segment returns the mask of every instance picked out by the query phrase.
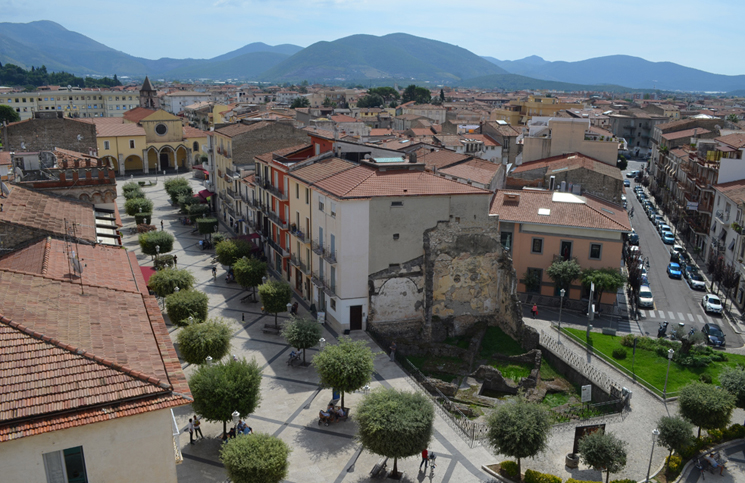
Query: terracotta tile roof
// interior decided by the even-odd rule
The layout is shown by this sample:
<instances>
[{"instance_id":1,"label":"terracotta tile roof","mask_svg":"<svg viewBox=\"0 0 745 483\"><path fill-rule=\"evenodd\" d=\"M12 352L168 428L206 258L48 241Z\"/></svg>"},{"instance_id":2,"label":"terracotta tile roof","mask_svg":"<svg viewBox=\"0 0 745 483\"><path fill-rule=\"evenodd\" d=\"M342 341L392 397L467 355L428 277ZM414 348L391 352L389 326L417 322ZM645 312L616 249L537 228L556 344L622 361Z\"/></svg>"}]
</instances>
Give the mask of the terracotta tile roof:
<instances>
[{"instance_id":1,"label":"terracotta tile roof","mask_svg":"<svg viewBox=\"0 0 745 483\"><path fill-rule=\"evenodd\" d=\"M126 120L132 123L138 123L142 120L156 112L155 110L148 109L140 107L135 108L125 112L122 117Z\"/></svg>"},{"instance_id":2,"label":"terracotta tile roof","mask_svg":"<svg viewBox=\"0 0 745 483\"><path fill-rule=\"evenodd\" d=\"M432 136L434 133L432 129L428 128L412 128L407 131L407 132L411 132L415 136Z\"/></svg>"},{"instance_id":3,"label":"terracotta tile roof","mask_svg":"<svg viewBox=\"0 0 745 483\"><path fill-rule=\"evenodd\" d=\"M123 119L113 118L120 122L116 123L108 122L99 122L98 119L111 119L109 118L95 118L96 132L99 137L137 136L145 136L146 134L145 130L138 124L134 123L126 123L121 120Z\"/></svg>"},{"instance_id":4,"label":"terracotta tile roof","mask_svg":"<svg viewBox=\"0 0 745 483\"><path fill-rule=\"evenodd\" d=\"M553 170L566 168L570 170L582 168L597 172L616 179L623 179L620 169L579 153L568 154L555 156L525 163L515 168L511 173L520 173L532 171L538 169L544 169Z\"/></svg>"},{"instance_id":5,"label":"terracotta tile roof","mask_svg":"<svg viewBox=\"0 0 745 483\"><path fill-rule=\"evenodd\" d=\"M331 120L337 123L343 123L362 122L350 116L345 115L341 114L337 114L339 115L334 115L330 116Z\"/></svg>"},{"instance_id":6,"label":"terracotta tile roof","mask_svg":"<svg viewBox=\"0 0 745 483\"><path fill-rule=\"evenodd\" d=\"M500 221L508 222L553 225L617 231L630 231L631 227L627 213L621 206L589 196L580 196L554 191L520 190L498 190L495 195L489 213L499 215ZM547 215L539 214L539 209L546 209L550 210ZM558 201L563 198L567 198L568 202Z\"/></svg>"},{"instance_id":7,"label":"terracotta tile roof","mask_svg":"<svg viewBox=\"0 0 745 483\"><path fill-rule=\"evenodd\" d=\"M280 149L270 152L255 156L256 159L260 161L269 164L272 160L274 155L284 157L305 149L312 145L306 143L301 144Z\"/></svg>"},{"instance_id":8,"label":"terracotta tile roof","mask_svg":"<svg viewBox=\"0 0 745 483\"><path fill-rule=\"evenodd\" d=\"M444 146L456 146L461 147L461 136L457 135L439 135L435 138Z\"/></svg>"},{"instance_id":9,"label":"terracotta tile roof","mask_svg":"<svg viewBox=\"0 0 745 483\"><path fill-rule=\"evenodd\" d=\"M473 159L463 163L447 167L438 171L439 173L454 176L462 179L469 180L486 185L489 185L499 170L501 165L480 159Z\"/></svg>"},{"instance_id":10,"label":"terracotta tile roof","mask_svg":"<svg viewBox=\"0 0 745 483\"><path fill-rule=\"evenodd\" d=\"M445 149L440 149L434 150L430 148L423 148L417 151L417 162L424 163L428 169L441 169L472 158L470 156Z\"/></svg>"},{"instance_id":11,"label":"terracotta tile roof","mask_svg":"<svg viewBox=\"0 0 745 483\"><path fill-rule=\"evenodd\" d=\"M701 128L693 128L695 129L690 129L662 134L662 138L669 140L674 140L684 138L689 138L695 135L699 135L706 134L710 133L711 131Z\"/></svg>"},{"instance_id":12,"label":"terracotta tile roof","mask_svg":"<svg viewBox=\"0 0 745 483\"><path fill-rule=\"evenodd\" d=\"M464 134L460 136L461 140L473 139L479 141L483 142L484 146L501 146L501 144L493 139L487 135L479 134Z\"/></svg>"},{"instance_id":13,"label":"terracotta tile roof","mask_svg":"<svg viewBox=\"0 0 745 483\"><path fill-rule=\"evenodd\" d=\"M495 121L491 121L487 123L496 130L500 135L508 137L516 137L521 133L509 125L500 124Z\"/></svg>"},{"instance_id":14,"label":"terracotta tile roof","mask_svg":"<svg viewBox=\"0 0 745 483\"><path fill-rule=\"evenodd\" d=\"M207 137L207 133L203 131L192 127L187 125L183 127L183 139L196 138L200 138Z\"/></svg>"},{"instance_id":15,"label":"terracotta tile roof","mask_svg":"<svg viewBox=\"0 0 745 483\"><path fill-rule=\"evenodd\" d=\"M465 194L487 194L489 191L446 179L425 171L382 170L364 166L357 166L315 183L315 186L328 193L339 198L363 198L393 196L454 195Z\"/></svg>"},{"instance_id":16,"label":"terracotta tile roof","mask_svg":"<svg viewBox=\"0 0 745 483\"><path fill-rule=\"evenodd\" d=\"M392 135L393 133L391 129L371 129L369 135L372 136L383 136Z\"/></svg>"},{"instance_id":17,"label":"terracotta tile roof","mask_svg":"<svg viewBox=\"0 0 745 483\"><path fill-rule=\"evenodd\" d=\"M713 188L722 193L736 203L739 204L745 203L745 180L739 180L730 182L716 185Z\"/></svg>"},{"instance_id":18,"label":"terracotta tile roof","mask_svg":"<svg viewBox=\"0 0 745 483\"><path fill-rule=\"evenodd\" d=\"M735 133L724 136L718 137L716 140L727 145L732 147L738 149L745 147L745 133Z\"/></svg>"},{"instance_id":19,"label":"terracotta tile roof","mask_svg":"<svg viewBox=\"0 0 745 483\"><path fill-rule=\"evenodd\" d=\"M251 174L247 176L246 176L240 180L242 184L250 185L254 185L255 183L255 174Z\"/></svg>"},{"instance_id":20,"label":"terracotta tile roof","mask_svg":"<svg viewBox=\"0 0 745 483\"><path fill-rule=\"evenodd\" d=\"M307 183L312 184L339 173L353 168L357 165L349 161L334 157L321 160L307 166L291 171L290 175Z\"/></svg>"},{"instance_id":21,"label":"terracotta tile roof","mask_svg":"<svg viewBox=\"0 0 745 483\"><path fill-rule=\"evenodd\" d=\"M11 165L12 163L11 157L9 152L0 151L0 165Z\"/></svg>"},{"instance_id":22,"label":"terracotta tile roof","mask_svg":"<svg viewBox=\"0 0 745 483\"><path fill-rule=\"evenodd\" d=\"M264 121L263 121L252 124L236 123L225 126L219 129L215 130L215 132L228 137L233 137L269 126L271 123Z\"/></svg>"},{"instance_id":23,"label":"terracotta tile roof","mask_svg":"<svg viewBox=\"0 0 745 483\"><path fill-rule=\"evenodd\" d=\"M3 205L3 209L0 213L0 223L10 223L41 230L60 236L66 236L65 218L70 229L70 223L76 224L75 235L80 239L96 243L95 220L93 204L55 195L30 190L16 185L5 199L0 201Z\"/></svg>"},{"instance_id":24,"label":"terracotta tile roof","mask_svg":"<svg viewBox=\"0 0 745 483\"><path fill-rule=\"evenodd\" d=\"M302 130L307 132L311 135L331 140L335 140L335 135L333 131L329 131L324 129L320 129L313 126L309 126L302 129Z\"/></svg>"},{"instance_id":25,"label":"terracotta tile roof","mask_svg":"<svg viewBox=\"0 0 745 483\"><path fill-rule=\"evenodd\" d=\"M189 91L183 91L177 90L179 91L174 91L166 94L164 95L168 97L189 96L209 96L210 94L205 92Z\"/></svg>"}]
</instances>

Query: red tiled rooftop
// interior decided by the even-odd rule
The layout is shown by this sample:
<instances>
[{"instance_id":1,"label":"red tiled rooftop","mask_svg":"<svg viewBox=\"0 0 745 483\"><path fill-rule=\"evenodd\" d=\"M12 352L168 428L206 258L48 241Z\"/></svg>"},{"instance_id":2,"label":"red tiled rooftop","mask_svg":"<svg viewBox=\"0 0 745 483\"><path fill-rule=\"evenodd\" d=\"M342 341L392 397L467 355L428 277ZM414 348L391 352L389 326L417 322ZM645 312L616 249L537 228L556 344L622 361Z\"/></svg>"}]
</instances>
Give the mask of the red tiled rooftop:
<instances>
[{"instance_id":1,"label":"red tiled rooftop","mask_svg":"<svg viewBox=\"0 0 745 483\"><path fill-rule=\"evenodd\" d=\"M498 215L500 220L506 222L553 225L617 231L631 231L631 226L626 211L620 206L589 196L579 196L553 191L521 190L500 190L495 193L489 213ZM558 198L565 197L580 202L563 202L554 200ZM539 209L546 209L550 210L548 215L539 214Z\"/></svg>"},{"instance_id":2,"label":"red tiled rooftop","mask_svg":"<svg viewBox=\"0 0 745 483\"><path fill-rule=\"evenodd\" d=\"M732 147L738 149L745 147L745 132L741 133L735 133L720 137L716 138L716 140L727 145Z\"/></svg>"},{"instance_id":3,"label":"red tiled rooftop","mask_svg":"<svg viewBox=\"0 0 745 483\"><path fill-rule=\"evenodd\" d=\"M95 118L94 120L96 127L97 136L102 137L134 136L145 136L145 130L140 125L131 122L127 123L123 122L120 118L113 118L120 122L117 123L107 122L101 122L98 120L107 119L112 119L110 118Z\"/></svg>"},{"instance_id":4,"label":"red tiled rooftop","mask_svg":"<svg viewBox=\"0 0 745 483\"><path fill-rule=\"evenodd\" d=\"M60 236L66 236L68 231L65 226L65 219L68 224L69 234L73 234L71 223L75 223L75 234L78 238L93 242L97 240L95 229L95 216L92 204L64 197L34 191L16 185L5 199L0 200L4 208L0 213L0 222L9 223L50 232Z\"/></svg>"},{"instance_id":5,"label":"red tiled rooftop","mask_svg":"<svg viewBox=\"0 0 745 483\"><path fill-rule=\"evenodd\" d=\"M261 121L256 123L250 124L239 123L231 124L215 130L215 132L228 137L233 137L269 126L271 123L265 121Z\"/></svg>"},{"instance_id":6,"label":"red tiled rooftop","mask_svg":"<svg viewBox=\"0 0 745 483\"><path fill-rule=\"evenodd\" d=\"M669 140L677 140L677 139L693 137L695 135L700 135L710 133L711 131L701 128L693 128L695 129L690 129L662 134L662 138Z\"/></svg>"},{"instance_id":7,"label":"red tiled rooftop","mask_svg":"<svg viewBox=\"0 0 745 483\"><path fill-rule=\"evenodd\" d=\"M453 176L459 178L472 181L486 185L489 185L500 168L501 165L483 160L479 159L473 159L463 163L447 167L438 171L439 173Z\"/></svg>"},{"instance_id":8,"label":"red tiled rooftop","mask_svg":"<svg viewBox=\"0 0 745 483\"><path fill-rule=\"evenodd\" d=\"M428 169L441 169L469 159L471 156L455 152L451 150L445 149L422 148L417 151L417 162L424 163Z\"/></svg>"},{"instance_id":9,"label":"red tiled rooftop","mask_svg":"<svg viewBox=\"0 0 745 483\"><path fill-rule=\"evenodd\" d=\"M126 120L132 123L138 123L142 120L156 112L155 110L139 107L132 109L125 112L122 117Z\"/></svg>"},{"instance_id":10,"label":"red tiled rooftop","mask_svg":"<svg viewBox=\"0 0 745 483\"><path fill-rule=\"evenodd\" d=\"M330 116L331 120L332 120L337 123L343 123L362 122L350 116L345 115L341 114L337 114L339 115L334 115Z\"/></svg>"},{"instance_id":11,"label":"red tiled rooftop","mask_svg":"<svg viewBox=\"0 0 745 483\"><path fill-rule=\"evenodd\" d=\"M353 168L357 165L349 161L334 157L321 160L300 168L291 172L292 176L311 184L315 183L319 181L339 173Z\"/></svg>"},{"instance_id":12,"label":"red tiled rooftop","mask_svg":"<svg viewBox=\"0 0 745 483\"><path fill-rule=\"evenodd\" d=\"M607 176L619 179L623 179L620 169L579 153L572 153L570 154L559 155L525 163L515 168L511 173L520 173L532 171L538 169L544 169L554 170L567 168L572 169L582 168L601 173Z\"/></svg>"},{"instance_id":13,"label":"red tiled rooftop","mask_svg":"<svg viewBox=\"0 0 745 483\"><path fill-rule=\"evenodd\" d=\"M196 138L207 137L207 133L203 131L196 128L187 125L183 127L183 135L184 139L192 138Z\"/></svg>"}]
</instances>

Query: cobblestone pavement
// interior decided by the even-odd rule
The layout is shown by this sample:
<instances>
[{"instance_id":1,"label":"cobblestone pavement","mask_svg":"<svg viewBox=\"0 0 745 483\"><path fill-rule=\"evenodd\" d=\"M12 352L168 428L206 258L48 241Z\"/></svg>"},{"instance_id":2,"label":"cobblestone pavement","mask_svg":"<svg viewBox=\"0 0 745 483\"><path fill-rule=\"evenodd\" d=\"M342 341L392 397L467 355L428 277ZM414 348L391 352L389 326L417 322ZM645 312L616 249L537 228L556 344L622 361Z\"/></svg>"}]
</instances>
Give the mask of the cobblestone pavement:
<instances>
[{"instance_id":1,"label":"cobblestone pavement","mask_svg":"<svg viewBox=\"0 0 745 483\"><path fill-rule=\"evenodd\" d=\"M246 294L239 286L225 283L225 270L219 266L217 280L213 281L211 272L214 250L201 251L198 244L199 235L192 233L192 227L180 224L178 211L171 206L162 185L162 176L157 186L143 188L155 205L152 223L158 227L163 220L166 229L177 237L172 254L178 255L178 268L188 268L197 278L196 288L208 294L210 316L223 316L233 327L232 352L239 357L255 358L263 369L260 407L247 420L254 430L279 436L293 448L287 482L360 482L370 480L369 472L380 458L360 448L355 439L354 409L364 395L359 392L346 395L347 405L353 409L350 421L324 426L318 426L317 412L331 399L331 391L318 388L318 379L312 367L288 367L286 360L291 349L281 337L262 333L263 323L273 323L273 317L261 314L258 304L240 302ZM482 464L491 464L507 459L479 445L471 448L447 418L438 410L431 449L438 454L438 466L433 478L418 471L419 456L398 461L399 469L405 472L404 482L477 482L489 480L489 476L480 469ZM592 358L591 363L596 364L622 385L634 391L630 413L606 419L607 429L629 443L629 464L624 471L611 477L642 480L646 474L655 422L661 415L676 413L675 403L664 404L602 362ZM191 446L186 435L180 436L184 461L177 469L180 483L225 481L226 473L219 459L221 423L202 422L204 437ZM572 426L553 430L548 450L534 459L523 459L523 467L577 479L600 481L600 472L584 467L570 471L564 465L565 455L571 451L574 432ZM366 333L357 332L351 338L365 340L376 353L375 372L370 389L382 386L417 391L413 382L397 364L391 362ZM123 240L126 248L135 252L141 265L152 265L151 258L140 253L136 237L126 233ZM180 428L184 427L192 413L189 406L174 410ZM658 447L653 458L653 472L662 465L665 451ZM126 231L135 222L123 212L124 198L118 199ZM550 322L538 319L527 321L538 329L549 331ZM337 335L324 327L324 337L331 345L337 341ZM174 342L178 327L168 326ZM183 364L188 378L194 367ZM196 192L202 188L196 180L191 180ZM317 350L309 350L307 356L309 361ZM734 420L743 420L743 414L740 410ZM308 314L301 303L300 315ZM575 352L584 353L580 348L574 347ZM280 313L280 322L287 319Z\"/></svg>"}]
</instances>

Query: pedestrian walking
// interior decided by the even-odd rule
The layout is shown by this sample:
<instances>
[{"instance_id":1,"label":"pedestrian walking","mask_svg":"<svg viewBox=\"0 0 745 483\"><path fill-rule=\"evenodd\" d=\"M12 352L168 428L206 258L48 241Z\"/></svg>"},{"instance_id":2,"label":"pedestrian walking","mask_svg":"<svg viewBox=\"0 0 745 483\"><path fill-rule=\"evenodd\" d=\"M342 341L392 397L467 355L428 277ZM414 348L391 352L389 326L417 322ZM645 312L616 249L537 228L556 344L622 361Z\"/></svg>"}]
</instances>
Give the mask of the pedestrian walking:
<instances>
[{"instance_id":1,"label":"pedestrian walking","mask_svg":"<svg viewBox=\"0 0 745 483\"><path fill-rule=\"evenodd\" d=\"M193 423L195 435L201 438L204 438L202 431L200 427L201 423L196 414L195 414L193 419Z\"/></svg>"},{"instance_id":2,"label":"pedestrian walking","mask_svg":"<svg viewBox=\"0 0 745 483\"><path fill-rule=\"evenodd\" d=\"M420 464L419 470L421 471L422 467L423 464L424 466L425 473L428 467L428 463L429 457L428 450L425 448L422 452L422 460Z\"/></svg>"},{"instance_id":3,"label":"pedestrian walking","mask_svg":"<svg viewBox=\"0 0 745 483\"><path fill-rule=\"evenodd\" d=\"M161 225L161 231L164 231L164 223L162 219L160 223Z\"/></svg>"},{"instance_id":4,"label":"pedestrian walking","mask_svg":"<svg viewBox=\"0 0 745 483\"><path fill-rule=\"evenodd\" d=\"M213 266L212 269L213 280L216 281L216 275L217 271L216 266Z\"/></svg>"},{"instance_id":5,"label":"pedestrian walking","mask_svg":"<svg viewBox=\"0 0 745 483\"><path fill-rule=\"evenodd\" d=\"M391 343L390 350L390 360L391 362L395 362L395 354L397 347L395 341Z\"/></svg>"},{"instance_id":6,"label":"pedestrian walking","mask_svg":"<svg viewBox=\"0 0 745 483\"><path fill-rule=\"evenodd\" d=\"M177 265L177 257L175 254L173 257L174 265L175 268Z\"/></svg>"},{"instance_id":7,"label":"pedestrian walking","mask_svg":"<svg viewBox=\"0 0 745 483\"><path fill-rule=\"evenodd\" d=\"M533 319L535 319L537 315L538 309L537 305L535 302L531 309Z\"/></svg>"},{"instance_id":8,"label":"pedestrian walking","mask_svg":"<svg viewBox=\"0 0 745 483\"><path fill-rule=\"evenodd\" d=\"M193 436L194 430L194 426L192 418L189 418L189 423L188 421L187 429L189 433L190 439L190 444L194 445Z\"/></svg>"}]
</instances>

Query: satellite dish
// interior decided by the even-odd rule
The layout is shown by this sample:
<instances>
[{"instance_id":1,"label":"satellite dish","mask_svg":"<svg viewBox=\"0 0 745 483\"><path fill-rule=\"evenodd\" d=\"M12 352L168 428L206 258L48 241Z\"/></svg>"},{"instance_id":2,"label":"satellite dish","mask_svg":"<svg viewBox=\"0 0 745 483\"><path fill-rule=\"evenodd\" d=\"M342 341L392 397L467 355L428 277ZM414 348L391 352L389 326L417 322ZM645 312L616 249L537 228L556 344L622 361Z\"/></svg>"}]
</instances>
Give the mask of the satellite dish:
<instances>
[{"instance_id":1,"label":"satellite dish","mask_svg":"<svg viewBox=\"0 0 745 483\"><path fill-rule=\"evenodd\" d=\"M81 264L79 259L75 258L71 258L71 260L74 272L82 275L83 271L83 267Z\"/></svg>"},{"instance_id":2,"label":"satellite dish","mask_svg":"<svg viewBox=\"0 0 745 483\"><path fill-rule=\"evenodd\" d=\"M21 142L21 146L22 150L24 150L25 152L26 148L25 142Z\"/></svg>"},{"instance_id":3,"label":"satellite dish","mask_svg":"<svg viewBox=\"0 0 745 483\"><path fill-rule=\"evenodd\" d=\"M6 184L4 182L0 182L0 187L3 196L8 196L10 193L10 191Z\"/></svg>"},{"instance_id":4,"label":"satellite dish","mask_svg":"<svg viewBox=\"0 0 745 483\"><path fill-rule=\"evenodd\" d=\"M83 139L83 136L80 134L77 135L77 140L80 141L84 140Z\"/></svg>"}]
</instances>

